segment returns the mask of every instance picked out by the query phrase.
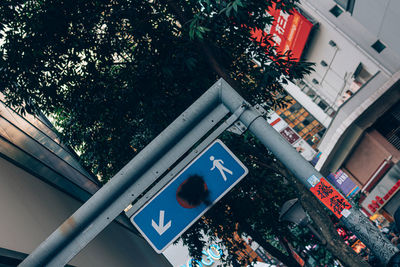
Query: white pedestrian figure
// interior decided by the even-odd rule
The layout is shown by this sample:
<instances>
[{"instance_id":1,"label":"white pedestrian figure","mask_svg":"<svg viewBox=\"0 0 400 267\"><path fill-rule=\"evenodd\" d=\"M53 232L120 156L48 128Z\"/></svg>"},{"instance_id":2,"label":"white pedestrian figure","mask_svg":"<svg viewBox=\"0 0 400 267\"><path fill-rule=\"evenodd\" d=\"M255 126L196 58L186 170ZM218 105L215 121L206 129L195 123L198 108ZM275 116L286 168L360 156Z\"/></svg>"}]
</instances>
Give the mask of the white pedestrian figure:
<instances>
[{"instance_id":1,"label":"white pedestrian figure","mask_svg":"<svg viewBox=\"0 0 400 267\"><path fill-rule=\"evenodd\" d=\"M213 161L213 167L209 170L214 170L216 168L218 169L222 176L225 182L227 179L225 173L226 172L232 175L232 171L223 166L224 162L220 159L215 159L215 157L211 155L210 160Z\"/></svg>"}]
</instances>

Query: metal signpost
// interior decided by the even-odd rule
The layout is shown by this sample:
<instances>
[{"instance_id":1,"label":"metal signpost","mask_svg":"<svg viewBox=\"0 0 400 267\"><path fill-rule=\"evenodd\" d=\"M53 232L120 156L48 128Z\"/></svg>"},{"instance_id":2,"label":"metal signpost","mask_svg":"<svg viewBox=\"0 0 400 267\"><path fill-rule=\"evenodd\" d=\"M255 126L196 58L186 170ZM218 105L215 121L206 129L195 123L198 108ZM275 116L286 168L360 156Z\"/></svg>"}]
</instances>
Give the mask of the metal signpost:
<instances>
[{"instance_id":1,"label":"metal signpost","mask_svg":"<svg viewBox=\"0 0 400 267\"><path fill-rule=\"evenodd\" d=\"M246 129L251 132L291 171L293 175L317 196L344 224L351 231L376 255L383 264L387 263L399 250L386 239L356 207L352 207L322 176L312 165L308 162L277 132L270 126L257 109L251 106L228 84L224 80L220 79L122 169L104 186L74 213L19 265L22 266L62 266L66 264L125 209L129 205L134 201L142 202L136 199L159 178L165 181L176 177L177 173L168 172L174 164L200 141L230 113L233 119L239 119L234 123L241 132ZM149 215L150 222L143 223L149 228L155 229L158 235L168 235L168 231L172 231L175 222L166 209L159 207L156 214ZM167 177L160 177L167 173ZM227 173L225 178L230 179ZM223 180L221 173L219 179ZM216 155L214 160L219 160ZM181 233L176 229L177 234Z\"/></svg>"},{"instance_id":2,"label":"metal signpost","mask_svg":"<svg viewBox=\"0 0 400 267\"><path fill-rule=\"evenodd\" d=\"M212 206L204 203L196 207L186 207L180 203L177 198L177 192L181 184L185 182L191 175L199 175L203 178L207 188L210 193L209 200L212 204L216 202L241 180L248 172L247 168L236 157L220 140L216 140L194 160L179 174L138 212L130 219L157 252L160 253L177 238L188 228Z\"/></svg>"}]
</instances>

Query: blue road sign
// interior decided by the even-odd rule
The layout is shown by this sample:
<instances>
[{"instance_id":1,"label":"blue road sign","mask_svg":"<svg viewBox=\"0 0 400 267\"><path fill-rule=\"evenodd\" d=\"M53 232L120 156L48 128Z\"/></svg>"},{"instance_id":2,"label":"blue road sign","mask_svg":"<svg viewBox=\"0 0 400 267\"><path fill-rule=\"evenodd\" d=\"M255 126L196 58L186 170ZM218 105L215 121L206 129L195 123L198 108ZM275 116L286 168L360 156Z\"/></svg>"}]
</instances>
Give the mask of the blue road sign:
<instances>
[{"instance_id":1,"label":"blue road sign","mask_svg":"<svg viewBox=\"0 0 400 267\"><path fill-rule=\"evenodd\" d=\"M209 201L213 204L216 202L232 188L248 173L248 169L239 160L220 140L216 140L179 173L179 174L148 202L134 215L131 218L132 223L136 226L141 233L157 252L160 253L170 244L176 239L211 207L203 203L195 207L189 207L180 201L178 203L177 192L179 187L190 177L194 175L202 176L209 192Z\"/></svg>"}]
</instances>

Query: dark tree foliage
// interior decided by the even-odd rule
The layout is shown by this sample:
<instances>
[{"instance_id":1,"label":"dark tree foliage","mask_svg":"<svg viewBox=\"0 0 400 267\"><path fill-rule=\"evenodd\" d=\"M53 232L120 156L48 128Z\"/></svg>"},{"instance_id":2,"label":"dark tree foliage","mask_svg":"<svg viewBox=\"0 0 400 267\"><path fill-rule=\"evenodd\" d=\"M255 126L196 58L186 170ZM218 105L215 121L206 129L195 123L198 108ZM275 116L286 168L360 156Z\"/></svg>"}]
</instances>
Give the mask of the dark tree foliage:
<instances>
[{"instance_id":1,"label":"dark tree foliage","mask_svg":"<svg viewBox=\"0 0 400 267\"><path fill-rule=\"evenodd\" d=\"M0 29L5 40L1 46L0 67L0 90L6 95L8 103L25 112L36 112L40 110L56 119L57 126L61 127L64 140L75 149L81 151L82 162L104 180L108 179L163 129L195 99L220 77L224 77L248 98L271 105L278 105L283 102L275 96L285 97L285 93L280 84L301 76L310 70L308 63L293 61L290 56L275 53L275 47L269 44L263 47L250 40L250 28L262 28L272 20L264 11L274 2L285 10L291 10L296 0L244 1L197 0L175 1L161 0L157 1L125 0L108 1L94 0L5 0L0 2ZM256 67L252 59L257 60L261 65Z\"/></svg>"},{"instance_id":2,"label":"dark tree foliage","mask_svg":"<svg viewBox=\"0 0 400 267\"><path fill-rule=\"evenodd\" d=\"M273 19L264 12L274 4L285 11L290 12L298 0L157 0L153 1L131 0L2 0L0 4L0 90L6 97L6 102L21 112L36 113L40 111L53 118L65 143L80 153L81 162L104 182L110 178L220 77L226 80L248 100L253 103L262 103L268 107L284 105L286 94L281 85L301 77L311 72L311 64L294 60L289 53L279 55L267 34L263 46L251 38L250 30L254 28L264 29ZM247 134L244 140L227 137L227 142L235 147L245 162L255 170L187 233L184 238L192 251L199 251L201 229L229 237L234 232L249 234L267 240L276 253L284 251L278 244L278 239L284 236L290 240L296 237L287 234L287 228L277 221L279 208L282 203L294 195L290 186L282 185L284 178L269 166L276 160L270 155L266 157L266 150L259 147L248 154L249 144L260 146Z\"/></svg>"}]
</instances>

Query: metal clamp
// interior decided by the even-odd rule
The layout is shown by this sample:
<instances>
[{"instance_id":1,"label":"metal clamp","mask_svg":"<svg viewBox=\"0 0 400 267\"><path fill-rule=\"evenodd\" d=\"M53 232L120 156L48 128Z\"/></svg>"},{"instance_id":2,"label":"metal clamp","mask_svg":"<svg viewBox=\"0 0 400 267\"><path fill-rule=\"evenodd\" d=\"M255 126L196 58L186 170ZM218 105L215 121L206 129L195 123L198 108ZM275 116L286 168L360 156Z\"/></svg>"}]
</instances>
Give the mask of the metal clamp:
<instances>
[{"instance_id":1,"label":"metal clamp","mask_svg":"<svg viewBox=\"0 0 400 267\"><path fill-rule=\"evenodd\" d=\"M232 126L227 129L227 131L240 135L242 135L248 128L239 120L232 125ZM260 115L256 117L253 121L259 117L267 114L267 112L261 105L257 104L254 107L254 108ZM243 105L248 105L247 103Z\"/></svg>"}]
</instances>

